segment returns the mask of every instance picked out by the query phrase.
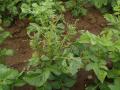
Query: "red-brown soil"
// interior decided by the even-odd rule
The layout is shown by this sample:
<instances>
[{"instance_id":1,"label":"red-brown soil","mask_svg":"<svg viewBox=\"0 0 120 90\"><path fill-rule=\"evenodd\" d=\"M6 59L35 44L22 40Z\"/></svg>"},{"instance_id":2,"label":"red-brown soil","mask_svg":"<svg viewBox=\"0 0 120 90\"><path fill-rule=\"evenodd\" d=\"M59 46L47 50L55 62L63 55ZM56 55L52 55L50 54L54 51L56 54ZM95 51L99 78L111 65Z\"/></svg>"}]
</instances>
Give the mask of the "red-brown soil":
<instances>
[{"instance_id":1,"label":"red-brown soil","mask_svg":"<svg viewBox=\"0 0 120 90\"><path fill-rule=\"evenodd\" d=\"M65 18L66 22L70 23L71 24L76 24L74 25L76 26L78 30L87 30L95 34L99 34L106 25L106 21L103 16L100 12L100 11L94 8L95 7L90 7L89 9L88 7L88 12L86 16L83 16L78 19L78 20L72 16L73 15L69 12L71 11L67 11L65 14ZM75 23L76 19L78 21Z\"/></svg>"},{"instance_id":2,"label":"red-brown soil","mask_svg":"<svg viewBox=\"0 0 120 90\"><path fill-rule=\"evenodd\" d=\"M73 86L71 90L85 90L85 87L90 84L93 83L96 78L94 73L93 72L89 72L84 70L81 70L78 74L77 81L75 85Z\"/></svg>"},{"instance_id":3,"label":"red-brown soil","mask_svg":"<svg viewBox=\"0 0 120 90\"><path fill-rule=\"evenodd\" d=\"M28 59L31 57L32 51L29 45L29 39L27 35L27 30L25 29L25 25L24 25L25 23L20 21L18 22L17 20L17 24L16 24L12 26L8 29L5 29L11 33L11 37L10 37L6 40L2 46L2 47L12 49L14 51L14 55L6 58L5 60L8 65L18 69L22 69L22 68Z\"/></svg>"},{"instance_id":4,"label":"red-brown soil","mask_svg":"<svg viewBox=\"0 0 120 90\"><path fill-rule=\"evenodd\" d=\"M9 48L13 49L15 53L13 56L6 58L6 63L9 65L14 67L18 69L22 69L20 68L23 67L26 61L31 57L32 51L29 45L29 39L26 33L26 30L23 23L21 24L22 23L18 21L17 24L16 24L8 29L6 29L12 33L12 37L8 38L2 46L2 47ZM86 16L80 17L80 18L75 25L76 25L78 31L79 30L88 30L93 33L95 34L99 34L106 25L106 22L102 15L98 10L91 8L89 9L88 10L88 14ZM90 82L92 81L90 80L88 80L88 75L92 73L86 72L83 70L78 73L78 78L76 83L72 89L73 90L85 90L85 85ZM65 14L65 18L66 22L73 24L74 24L76 20L71 14L68 10ZM35 90L31 87L25 86L26 87L18 88L13 89L15 90Z\"/></svg>"}]
</instances>

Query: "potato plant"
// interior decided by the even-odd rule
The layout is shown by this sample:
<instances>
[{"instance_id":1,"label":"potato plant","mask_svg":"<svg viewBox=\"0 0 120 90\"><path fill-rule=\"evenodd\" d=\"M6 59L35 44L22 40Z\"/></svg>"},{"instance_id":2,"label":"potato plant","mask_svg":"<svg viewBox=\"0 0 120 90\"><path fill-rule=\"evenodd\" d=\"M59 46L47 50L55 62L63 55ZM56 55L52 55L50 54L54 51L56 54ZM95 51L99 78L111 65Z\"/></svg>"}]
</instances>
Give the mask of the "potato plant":
<instances>
[{"instance_id":1,"label":"potato plant","mask_svg":"<svg viewBox=\"0 0 120 90\"><path fill-rule=\"evenodd\" d=\"M111 11L112 6L117 3L116 2L115 0L67 0L66 2L65 0L65 5L66 9L71 11L73 16L79 18L77 17L84 16L87 14L87 9L91 7L85 7L91 5L91 6L95 6L95 7L102 12L107 12Z\"/></svg>"},{"instance_id":2,"label":"potato plant","mask_svg":"<svg viewBox=\"0 0 120 90\"><path fill-rule=\"evenodd\" d=\"M87 14L87 9L84 8L84 7L87 2L87 0L69 0L67 1L66 1L65 5L67 9L72 11L72 15L76 17L78 17L83 16Z\"/></svg>"},{"instance_id":3,"label":"potato plant","mask_svg":"<svg viewBox=\"0 0 120 90\"><path fill-rule=\"evenodd\" d=\"M78 42L83 43L89 43L89 45L87 45L87 51L85 47L85 49L82 54L89 54L87 56L87 57L83 58L85 57L81 58L86 60L85 63L87 62L86 70L90 70L92 69L95 73L98 79L95 83L96 84L86 88L88 90L95 90L99 88L101 90L114 90L114 89L118 90L120 89L119 84L119 78L120 80L119 71L119 64L120 46L120 39L119 41L120 35L120 31L119 24L120 26L119 18L119 14L116 15L116 12L119 13L119 10L117 9L118 10L115 9L115 15L110 14L106 14L105 17L108 22L109 22L109 26L98 36L96 36L88 32L87 32L83 34ZM119 7L117 6L119 5L115 5L113 8ZM119 3L119 2L120 1L116 2ZM113 81L108 81L111 80ZM82 55L84 56L86 55Z\"/></svg>"},{"instance_id":4,"label":"potato plant","mask_svg":"<svg viewBox=\"0 0 120 90\"><path fill-rule=\"evenodd\" d=\"M93 70L95 73L99 81L100 81L98 85L97 83L96 86L91 88L95 88L92 90L96 90L99 86L100 90L114 90L111 87L111 85L114 86L111 82L108 81L107 83L106 79L108 79L106 78L115 80L120 77L118 76L113 76L111 75L115 75L117 74L113 74L114 70L117 72L116 68L117 69L118 69L118 71L120 70L116 67L116 64L119 63L120 46L119 44L120 42L119 40L120 36L119 38L120 34L119 31L113 29L107 28L106 30L102 32L100 36L96 36L88 32L87 32L83 34L78 42L81 43L87 43L86 47L85 48L81 54L83 55L82 59L86 65L86 70ZM109 86L109 89L102 89L104 88L108 88ZM87 87L87 90L91 90L93 89L88 89ZM117 67L118 66L120 65L117 65ZM118 90L120 89L115 89ZM97 82L98 84L98 81Z\"/></svg>"},{"instance_id":5,"label":"potato plant","mask_svg":"<svg viewBox=\"0 0 120 90\"><path fill-rule=\"evenodd\" d=\"M55 7L56 7L56 3L59 5L59 2L57 2L49 1L47 0L40 3L39 2L33 3L32 4L33 7L30 10L31 7L27 8L28 9L23 8L24 6L25 8L25 4L22 5L22 12L23 13L29 14L32 21L33 21L28 27L28 34L31 39L30 41L30 45L33 49L34 51L32 57L29 61L29 70L22 79L31 85L35 86L38 90L43 90L43 89L47 90L58 89L62 89L66 90L70 88L70 87L74 85L75 81L76 74L78 71L82 66L81 58L79 57L74 57L74 55L68 49L72 44L70 41L75 34L77 33L75 29L72 25L68 25L68 27L67 34L63 34L64 32L64 19L62 15L56 15L55 12L59 11L59 13L61 13L63 6L59 6L61 8L60 12L57 8L52 8ZM27 3L26 6L27 7Z\"/></svg>"},{"instance_id":6,"label":"potato plant","mask_svg":"<svg viewBox=\"0 0 120 90\"><path fill-rule=\"evenodd\" d=\"M119 0L68 0L64 1L56 0L12 0L14 1L8 0L2 0L0 3L1 8L0 11L0 25L7 21L3 20L8 20L8 22L14 19L14 17L21 19L27 18L30 22L27 28L27 34L29 38L30 44L30 48L31 46L33 52L31 57L28 61L27 65L21 72L11 68L11 67L5 65L4 62L5 57L13 54L13 51L5 48L0 48L0 90L13 90L14 86L22 86L27 84L33 86L37 90L70 90L75 83L77 79L77 74L81 68L85 69L87 71L93 71L96 76L95 82L87 86L86 85L86 90L120 90L120 85L119 87L120 79L120 69L119 65L120 47L120 8L120 4ZM108 26L98 35L93 34L88 31L81 30L80 32L76 29L75 25L70 24L65 21L63 13L67 10L64 8L66 8L72 11L73 15L76 16L86 15L87 11L84 6L89 3L93 4L97 8L101 9L101 8L109 6L113 8L112 12L105 14L104 17L108 23ZM0 27L0 44L4 43L5 39L11 35ZM79 38L74 37L79 33L81 34ZM6 12L10 19L6 17Z\"/></svg>"}]
</instances>

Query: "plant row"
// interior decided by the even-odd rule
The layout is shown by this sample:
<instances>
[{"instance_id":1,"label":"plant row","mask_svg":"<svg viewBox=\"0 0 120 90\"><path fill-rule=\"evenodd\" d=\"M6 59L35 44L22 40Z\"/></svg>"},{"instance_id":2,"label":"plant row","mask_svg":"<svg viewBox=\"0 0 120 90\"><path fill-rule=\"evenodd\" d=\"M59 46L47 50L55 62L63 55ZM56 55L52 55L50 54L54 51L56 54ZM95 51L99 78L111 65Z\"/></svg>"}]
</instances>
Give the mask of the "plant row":
<instances>
[{"instance_id":1,"label":"plant row","mask_svg":"<svg viewBox=\"0 0 120 90\"><path fill-rule=\"evenodd\" d=\"M16 17L20 19L27 18L30 22L27 28L27 33L30 39L30 45L33 51L31 57L28 61L27 65L22 71L18 71L9 67L4 64L4 59L5 57L13 54L13 51L11 50L0 48L0 90L13 90L14 87L21 87L24 85L28 84L35 87L38 90L69 90L75 83L77 79L77 73L80 69L84 69L87 71L93 71L97 77L91 85L86 86L86 90L98 90L96 89L105 90L120 90L120 69L119 65L120 59L120 6L120 0L69 0L64 2L57 0L25 0L27 1L19 0L5 0L0 2L1 9L0 7L1 26L9 26L13 22ZM87 14L87 10L85 6L90 3L102 11L107 11L104 16L108 23L108 25L99 35L95 35L87 31L81 30L77 31L75 26L68 23L64 20L64 13L66 9L71 11L75 17ZM5 31L0 27L0 44L2 44L6 38L10 36L10 33ZM80 33L80 37L75 39L75 35ZM112 13L108 11L112 9ZM9 15L9 17L5 16Z\"/></svg>"}]
</instances>

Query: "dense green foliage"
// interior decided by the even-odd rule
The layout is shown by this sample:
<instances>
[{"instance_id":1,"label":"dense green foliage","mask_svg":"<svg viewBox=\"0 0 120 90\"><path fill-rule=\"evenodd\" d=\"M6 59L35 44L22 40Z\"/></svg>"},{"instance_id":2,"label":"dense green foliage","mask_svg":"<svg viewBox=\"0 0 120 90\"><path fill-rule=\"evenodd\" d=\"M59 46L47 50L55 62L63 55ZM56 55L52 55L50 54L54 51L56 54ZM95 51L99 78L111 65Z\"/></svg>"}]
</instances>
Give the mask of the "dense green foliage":
<instances>
[{"instance_id":1,"label":"dense green foliage","mask_svg":"<svg viewBox=\"0 0 120 90\"><path fill-rule=\"evenodd\" d=\"M86 0L68 0L65 5L66 5L66 8L72 11L73 16L77 17L82 16L87 14L87 9L84 8L84 7L87 2Z\"/></svg>"},{"instance_id":2,"label":"dense green foliage","mask_svg":"<svg viewBox=\"0 0 120 90\"><path fill-rule=\"evenodd\" d=\"M10 25L16 15L17 17L18 13L19 15L18 4L21 0L0 0L0 21L1 21L3 26L7 27L10 26ZM8 16L9 16L9 17L8 18Z\"/></svg>"},{"instance_id":3,"label":"dense green foliage","mask_svg":"<svg viewBox=\"0 0 120 90\"><path fill-rule=\"evenodd\" d=\"M27 18L30 22L27 28L27 33L30 39L30 45L33 51L31 57L28 61L28 65L24 70L20 72L4 65L4 59L5 57L13 54L13 51L8 49L0 48L0 90L13 90L13 86L22 86L26 84L36 87L36 90L69 90L74 85L76 81L77 73L82 67L87 71L93 71L97 77L94 83L85 88L88 90L98 90L96 89L105 90L120 90L120 69L119 65L120 61L120 22L120 0L68 0L64 2L57 0L0 0L0 26L9 26L13 20L14 21L15 17L22 19ZM104 14L105 19L108 21L108 27L104 28L100 35L95 35L87 31L82 31L78 32L75 26L65 22L63 13L67 10L64 9L71 10L72 14L77 17L87 14L87 8L84 7L88 4L93 4L98 10L105 7L109 9L108 5L112 8L112 12ZM4 43L5 39L11 35L0 27L0 44ZM77 33L81 33L80 37L76 39L73 38ZM112 80L111 82L108 80Z\"/></svg>"},{"instance_id":4,"label":"dense green foliage","mask_svg":"<svg viewBox=\"0 0 120 90\"><path fill-rule=\"evenodd\" d=\"M71 11L72 11L73 16L78 17L83 16L87 14L87 9L90 7L85 7L90 5L92 6L95 6L96 8L101 10L101 11L105 12L109 11L109 8L111 11L110 7L111 9L113 5L114 6L116 4L116 0L67 0L65 3L66 8Z\"/></svg>"}]
</instances>

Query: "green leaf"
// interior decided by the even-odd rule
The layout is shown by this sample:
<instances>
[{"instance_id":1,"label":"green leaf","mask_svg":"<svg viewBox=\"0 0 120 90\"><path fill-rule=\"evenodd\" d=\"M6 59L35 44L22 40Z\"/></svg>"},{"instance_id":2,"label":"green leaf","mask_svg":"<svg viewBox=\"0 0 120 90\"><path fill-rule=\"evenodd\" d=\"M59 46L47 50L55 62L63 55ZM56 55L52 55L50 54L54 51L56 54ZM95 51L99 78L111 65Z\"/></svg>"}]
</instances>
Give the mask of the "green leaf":
<instances>
[{"instance_id":1,"label":"green leaf","mask_svg":"<svg viewBox=\"0 0 120 90\"><path fill-rule=\"evenodd\" d=\"M84 90L96 90L96 86L89 86Z\"/></svg>"},{"instance_id":2,"label":"green leaf","mask_svg":"<svg viewBox=\"0 0 120 90\"><path fill-rule=\"evenodd\" d=\"M114 84L113 85L109 85L110 90L120 90L120 78L116 78L114 81Z\"/></svg>"},{"instance_id":3,"label":"green leaf","mask_svg":"<svg viewBox=\"0 0 120 90\"><path fill-rule=\"evenodd\" d=\"M66 59L62 61L62 67L61 65L62 70L64 73L68 73L74 75L78 72L79 69L83 67L83 65L81 61L81 58L77 57L73 57L73 54L70 53L67 58L69 59L67 61Z\"/></svg>"},{"instance_id":4,"label":"green leaf","mask_svg":"<svg viewBox=\"0 0 120 90\"><path fill-rule=\"evenodd\" d=\"M33 66L37 66L38 65L40 60L39 57L31 57L33 58L29 59L29 61L28 65Z\"/></svg>"},{"instance_id":5,"label":"green leaf","mask_svg":"<svg viewBox=\"0 0 120 90\"><path fill-rule=\"evenodd\" d=\"M113 23L114 24L118 22L119 22L117 18L118 17L113 16L115 15L109 14L105 14L104 16L107 21Z\"/></svg>"},{"instance_id":6,"label":"green leaf","mask_svg":"<svg viewBox=\"0 0 120 90\"><path fill-rule=\"evenodd\" d=\"M15 86L20 87L25 85L26 84L24 80L20 79L17 79L15 83Z\"/></svg>"},{"instance_id":7,"label":"green leaf","mask_svg":"<svg viewBox=\"0 0 120 90\"><path fill-rule=\"evenodd\" d=\"M10 90L10 87L7 85L8 86L4 85L2 86L0 86L0 90Z\"/></svg>"},{"instance_id":8,"label":"green leaf","mask_svg":"<svg viewBox=\"0 0 120 90\"><path fill-rule=\"evenodd\" d=\"M112 78L119 77L120 75L120 70L118 69L115 69L108 71L108 75L106 75L110 78Z\"/></svg>"},{"instance_id":9,"label":"green leaf","mask_svg":"<svg viewBox=\"0 0 120 90\"><path fill-rule=\"evenodd\" d=\"M53 82L52 81L51 86L55 89L60 89L62 85L61 86L61 82L57 81Z\"/></svg>"},{"instance_id":10,"label":"green leaf","mask_svg":"<svg viewBox=\"0 0 120 90\"><path fill-rule=\"evenodd\" d=\"M14 83L12 82L16 82L13 80L17 79L17 78L19 75L18 71L8 68L5 66L1 64L0 65L0 83L1 81L0 85L8 85Z\"/></svg>"},{"instance_id":11,"label":"green leaf","mask_svg":"<svg viewBox=\"0 0 120 90\"><path fill-rule=\"evenodd\" d=\"M116 1L116 5L113 6L113 10L116 12L113 14L117 15L120 15L120 1L118 0Z\"/></svg>"},{"instance_id":12,"label":"green leaf","mask_svg":"<svg viewBox=\"0 0 120 90\"><path fill-rule=\"evenodd\" d=\"M92 43L90 44L94 45L98 42L96 42L98 37L95 35L87 31L84 33L83 32L81 36L80 37L79 42L82 43Z\"/></svg>"},{"instance_id":13,"label":"green leaf","mask_svg":"<svg viewBox=\"0 0 120 90\"><path fill-rule=\"evenodd\" d=\"M48 77L49 79L50 71L47 69L42 71L41 70L31 71L30 71L22 78L29 84L37 87L41 87L45 82L46 84Z\"/></svg>"},{"instance_id":14,"label":"green leaf","mask_svg":"<svg viewBox=\"0 0 120 90\"><path fill-rule=\"evenodd\" d=\"M0 44L3 43L4 40L9 36L10 36L10 33L8 32L0 32Z\"/></svg>"},{"instance_id":15,"label":"green leaf","mask_svg":"<svg viewBox=\"0 0 120 90\"><path fill-rule=\"evenodd\" d=\"M69 1L65 2L66 8L71 9L76 5L75 1L71 0L67 0Z\"/></svg>"},{"instance_id":16,"label":"green leaf","mask_svg":"<svg viewBox=\"0 0 120 90\"><path fill-rule=\"evenodd\" d=\"M75 84L76 80L72 79L66 79L65 84L64 82L65 87L69 87L69 88L73 86Z\"/></svg>"},{"instance_id":17,"label":"green leaf","mask_svg":"<svg viewBox=\"0 0 120 90\"><path fill-rule=\"evenodd\" d=\"M104 70L108 68L105 66L100 65L102 64L96 63L90 63L89 65L88 63L87 69L90 70L92 69L92 71L93 69L97 77L101 82L102 83L103 83L107 75L107 71L106 70ZM104 68L101 68L102 67Z\"/></svg>"},{"instance_id":18,"label":"green leaf","mask_svg":"<svg viewBox=\"0 0 120 90\"><path fill-rule=\"evenodd\" d=\"M43 61L49 61L49 58L47 56L43 55L41 57L42 62Z\"/></svg>"},{"instance_id":19,"label":"green leaf","mask_svg":"<svg viewBox=\"0 0 120 90\"><path fill-rule=\"evenodd\" d=\"M28 13L29 15L30 11L30 6L27 4L23 3L21 6L22 13L25 13L23 14Z\"/></svg>"},{"instance_id":20,"label":"green leaf","mask_svg":"<svg viewBox=\"0 0 120 90\"><path fill-rule=\"evenodd\" d=\"M103 6L107 5L109 0L90 0L97 8L101 8Z\"/></svg>"},{"instance_id":21,"label":"green leaf","mask_svg":"<svg viewBox=\"0 0 120 90\"><path fill-rule=\"evenodd\" d=\"M9 49L0 49L0 57L5 56L12 56L13 54L13 50Z\"/></svg>"},{"instance_id":22,"label":"green leaf","mask_svg":"<svg viewBox=\"0 0 120 90\"><path fill-rule=\"evenodd\" d=\"M69 70L72 75L75 75L78 71L81 67L82 68L83 65L81 61L81 58L77 57L79 58L72 58L74 59L70 61L69 64L68 70Z\"/></svg>"},{"instance_id":23,"label":"green leaf","mask_svg":"<svg viewBox=\"0 0 120 90\"><path fill-rule=\"evenodd\" d=\"M50 84L49 83L45 83L45 85L41 87L38 87L37 90L52 90L52 88Z\"/></svg>"},{"instance_id":24,"label":"green leaf","mask_svg":"<svg viewBox=\"0 0 120 90\"><path fill-rule=\"evenodd\" d=\"M110 90L110 88L109 88L107 83L104 83L99 86L100 90Z\"/></svg>"}]
</instances>

